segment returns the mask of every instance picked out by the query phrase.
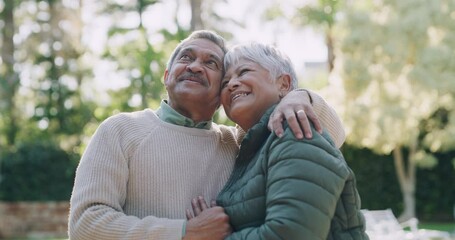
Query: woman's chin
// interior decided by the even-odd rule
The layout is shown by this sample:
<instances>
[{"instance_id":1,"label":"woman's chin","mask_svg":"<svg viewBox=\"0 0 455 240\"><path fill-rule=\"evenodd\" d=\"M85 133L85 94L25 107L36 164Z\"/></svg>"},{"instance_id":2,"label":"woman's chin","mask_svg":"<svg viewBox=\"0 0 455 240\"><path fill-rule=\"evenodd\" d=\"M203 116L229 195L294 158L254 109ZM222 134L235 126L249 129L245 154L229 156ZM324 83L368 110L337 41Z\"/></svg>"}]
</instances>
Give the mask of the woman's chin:
<instances>
[{"instance_id":1,"label":"woman's chin","mask_svg":"<svg viewBox=\"0 0 455 240\"><path fill-rule=\"evenodd\" d=\"M245 121L245 118L246 120L248 116L248 112L238 111L231 111L229 115L228 113L228 117L233 121L237 123Z\"/></svg>"}]
</instances>

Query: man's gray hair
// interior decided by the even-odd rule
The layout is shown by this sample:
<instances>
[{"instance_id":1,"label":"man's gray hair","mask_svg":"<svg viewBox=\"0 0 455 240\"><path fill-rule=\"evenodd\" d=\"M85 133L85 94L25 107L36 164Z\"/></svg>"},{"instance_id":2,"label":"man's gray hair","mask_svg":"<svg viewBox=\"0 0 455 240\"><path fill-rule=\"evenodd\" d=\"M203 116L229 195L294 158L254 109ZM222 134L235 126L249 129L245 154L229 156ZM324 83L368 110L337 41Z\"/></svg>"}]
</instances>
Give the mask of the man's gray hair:
<instances>
[{"instance_id":1,"label":"man's gray hair","mask_svg":"<svg viewBox=\"0 0 455 240\"><path fill-rule=\"evenodd\" d=\"M174 50L167 64L167 68L169 71L172 67L174 63L175 59L182 49L183 45L188 42L192 40L199 39L205 39L210 41L220 47L223 52L223 54L226 54L227 50L225 46L225 41L223 37L212 31L206 30L199 30L193 32L186 38L180 42Z\"/></svg>"},{"instance_id":2,"label":"man's gray hair","mask_svg":"<svg viewBox=\"0 0 455 240\"><path fill-rule=\"evenodd\" d=\"M272 79L278 79L281 75L286 74L290 75L291 81L291 90L298 87L298 83L295 71L292 63L289 57L281 51L272 45L268 45L255 42L248 42L250 43L240 44L233 47L226 53L224 60L224 69L227 70L231 65L236 64L242 59L248 60L258 64L262 67L268 70Z\"/></svg>"}]
</instances>

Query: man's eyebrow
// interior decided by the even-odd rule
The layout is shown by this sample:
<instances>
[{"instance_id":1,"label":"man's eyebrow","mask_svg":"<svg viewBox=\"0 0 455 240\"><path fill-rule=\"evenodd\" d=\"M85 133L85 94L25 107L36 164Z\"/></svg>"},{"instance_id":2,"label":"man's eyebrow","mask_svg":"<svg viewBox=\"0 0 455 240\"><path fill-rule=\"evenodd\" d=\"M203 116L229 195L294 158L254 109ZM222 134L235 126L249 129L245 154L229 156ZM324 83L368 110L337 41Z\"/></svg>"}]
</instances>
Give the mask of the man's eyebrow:
<instances>
[{"instance_id":1,"label":"man's eyebrow","mask_svg":"<svg viewBox=\"0 0 455 240\"><path fill-rule=\"evenodd\" d=\"M223 63L222 57L221 59L218 55L212 53L208 53L209 57L210 58L215 60L219 62L219 63ZM193 53L195 51L194 48L190 47L188 47L181 49L181 50L179 54L180 55L184 53Z\"/></svg>"},{"instance_id":2,"label":"man's eyebrow","mask_svg":"<svg viewBox=\"0 0 455 240\"><path fill-rule=\"evenodd\" d=\"M192 53L194 51L193 48L189 47L185 48L184 48L180 51L179 55L183 53L191 52Z\"/></svg>"},{"instance_id":3,"label":"man's eyebrow","mask_svg":"<svg viewBox=\"0 0 455 240\"><path fill-rule=\"evenodd\" d=\"M215 59L217 61L221 63L223 62L221 58L214 54L210 54L210 57Z\"/></svg>"}]
</instances>

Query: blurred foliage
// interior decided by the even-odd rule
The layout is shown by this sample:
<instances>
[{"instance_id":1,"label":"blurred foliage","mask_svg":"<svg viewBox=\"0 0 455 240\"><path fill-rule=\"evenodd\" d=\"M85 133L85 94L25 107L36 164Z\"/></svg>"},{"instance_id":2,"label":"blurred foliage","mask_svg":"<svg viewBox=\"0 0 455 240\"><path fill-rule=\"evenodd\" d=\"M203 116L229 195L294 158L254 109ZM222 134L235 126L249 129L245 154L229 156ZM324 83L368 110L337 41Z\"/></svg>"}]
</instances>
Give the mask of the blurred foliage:
<instances>
[{"instance_id":1,"label":"blurred foliage","mask_svg":"<svg viewBox=\"0 0 455 240\"><path fill-rule=\"evenodd\" d=\"M390 208L396 213L402 212L404 207L401 198L401 190L400 190L397 177L394 171L393 156L377 154L371 150L364 148L359 148L352 145L345 144L341 149L346 160L355 173L356 177L358 190L361 197L361 205L362 209L378 210ZM435 154L439 160L439 164L430 169L418 169L418 179L416 185L417 218L421 221L434 221L449 222L453 221L453 211L455 195L455 185L447 183L455 182L455 168L451 165L451 160L455 155L455 151Z\"/></svg>"},{"instance_id":2,"label":"blurred foliage","mask_svg":"<svg viewBox=\"0 0 455 240\"><path fill-rule=\"evenodd\" d=\"M9 66L10 70L7 75L16 76L20 79L20 84L15 87L13 82L5 82L8 86L9 96L3 93L0 100L6 109L13 109L5 112L5 125L0 125L2 132L9 132L15 125L20 126L9 139L15 139L11 141L4 141L0 138L0 144L6 147L12 147L20 142L27 141L30 133L46 136L52 136L53 140L62 143L66 150L71 151L80 144L80 131L92 118L94 103L83 99L81 86L90 75L90 71L83 63L85 49L81 43L82 27L80 12L74 5L66 5L60 1L8 1L13 11L14 18L10 21L15 32L14 36L3 34L4 42L14 37L14 45L7 55L2 54L2 59L9 59L8 55L13 57L13 61L5 61L5 66ZM8 123L8 119L14 120L14 124ZM8 19L2 18L3 22L7 23Z\"/></svg>"},{"instance_id":3,"label":"blurred foliage","mask_svg":"<svg viewBox=\"0 0 455 240\"><path fill-rule=\"evenodd\" d=\"M455 155L455 151L449 151L447 152L441 152L433 154L438 159L438 163L433 169L418 169L418 176L422 176L417 179L417 189L416 193L417 205L417 213L420 219L424 221L431 221L435 219L442 221L453 221L455 212L455 185L451 183L455 182L455 169L452 164L452 160Z\"/></svg>"},{"instance_id":4,"label":"blurred foliage","mask_svg":"<svg viewBox=\"0 0 455 240\"><path fill-rule=\"evenodd\" d=\"M116 69L125 78L129 81L128 86L119 90L111 91L110 95L114 101L109 107L113 110L120 111L132 111L147 108L151 104L157 105L160 101L162 92L164 92L164 87L161 78L166 66L167 55L166 47L162 44L168 44L166 41L161 44L152 45L149 40L148 32L144 25L143 13L159 1L152 1L138 0L136 1L129 1L128 4L119 5L116 1L106 1L101 14L112 16L116 16L113 23L108 32L108 43L102 57L106 60L111 61L117 65ZM137 16L138 21L133 25L126 27L122 25L124 19L128 17ZM116 43L121 39L120 43Z\"/></svg>"},{"instance_id":5,"label":"blurred foliage","mask_svg":"<svg viewBox=\"0 0 455 240\"><path fill-rule=\"evenodd\" d=\"M295 15L293 19L296 23L301 25L310 24L318 26L324 29L327 31L332 28L336 24L337 20L337 15L340 11L341 6L342 8L343 1L335 0L318 0L315 5L307 5L303 6L298 9L298 13Z\"/></svg>"},{"instance_id":6,"label":"blurred foliage","mask_svg":"<svg viewBox=\"0 0 455 240\"><path fill-rule=\"evenodd\" d=\"M74 177L75 170L78 162L78 156L71 156L56 145L44 141L42 142L33 142L24 144L18 147L17 150L12 149L8 151L3 151L0 157L0 200L7 201L39 201L62 200L69 200L71 193Z\"/></svg>"},{"instance_id":7,"label":"blurred foliage","mask_svg":"<svg viewBox=\"0 0 455 240\"><path fill-rule=\"evenodd\" d=\"M277 2L269 8L268 8L264 14L264 19L271 21L284 17L292 24L301 28L310 26L322 32L325 38L325 43L327 47L327 55L328 69L329 73L333 71L335 62L336 32L335 27L340 18L340 13L342 13L345 7L346 7L344 1L334 0L319 0L308 3L302 3L296 7L294 12L288 17L282 7L282 2Z\"/></svg>"},{"instance_id":8,"label":"blurred foliage","mask_svg":"<svg viewBox=\"0 0 455 240\"><path fill-rule=\"evenodd\" d=\"M343 66L341 73L345 94L343 101L345 109L344 116L348 137L348 142L384 154L394 153L395 168L403 194L405 205L404 218L412 217L415 208L414 199L416 187L416 166L431 167L436 165L435 152L455 149L454 137L455 133L455 82L453 78L455 74L455 25L453 19L455 3L449 0L428 1L424 0L382 0L371 2L370 8L352 6L346 12L345 31L341 52ZM444 119L442 119L439 113L444 113Z\"/></svg>"},{"instance_id":9,"label":"blurred foliage","mask_svg":"<svg viewBox=\"0 0 455 240\"><path fill-rule=\"evenodd\" d=\"M146 17L161 1L152 0L98 1L95 5L96 15L109 20L107 36L101 53L92 52L83 41L87 22L83 21L82 8L85 1L37 0L0 1L1 17L0 22L2 59L0 63L0 152L0 200L47 200L69 199L75 165L86 144L101 121L118 112L139 110L147 107L156 108L165 94L162 78L168 57L176 45L189 34L190 30L180 17L182 3L175 1L174 28L152 30L147 26ZM288 3L281 1L265 13L267 19L284 19L298 28L311 27L320 31L325 36L331 71L333 63L338 67L327 76L326 72L316 76L307 84L312 88L319 88L332 83L331 78L343 80L336 91L344 90L343 94L327 93L339 97L348 134L348 144L343 149L347 160L356 173L363 207L373 209L393 208L395 213L404 209L397 177L390 152L399 143L406 157L412 152L411 143L417 143L418 149L411 158L426 169L417 169L416 190L417 214L425 220L434 216L442 220L448 219L448 213L453 205L454 189L446 182L454 182L455 145L454 76L455 27L453 23L454 2L447 0L399 0L359 1L319 0L309 4L297 3L289 15L283 7ZM215 30L227 39L232 37L232 29L243 27L245 23L228 17L223 10L228 1L196 0L205 28ZM94 83L96 66L107 62L112 66L110 74L103 80L111 86L111 75L127 82L120 88L98 89ZM215 121L233 126L221 109L214 116ZM102 94L108 95L108 101L100 100ZM8 17L8 8L14 17ZM247 2L253 7L257 2Z\"/></svg>"},{"instance_id":10,"label":"blurred foliage","mask_svg":"<svg viewBox=\"0 0 455 240\"><path fill-rule=\"evenodd\" d=\"M364 148L358 148L352 145L346 144L342 146L341 150L348 164L352 169L356 176L358 190L361 197L361 207L366 209L375 210L391 208L396 212L396 210L402 210L401 197L400 189L393 165L392 156L388 155L379 155L368 149Z\"/></svg>"},{"instance_id":11,"label":"blurred foliage","mask_svg":"<svg viewBox=\"0 0 455 240\"><path fill-rule=\"evenodd\" d=\"M4 144L7 145L13 145L16 139L16 135L19 130L19 118L14 99L16 95L20 82L18 74L14 70L15 61L14 35L15 34L14 27L14 8L18 1L11 0L6 2L0 6L1 10L0 15L1 52L0 69L0 111L3 116L0 122L0 146Z\"/></svg>"}]
</instances>

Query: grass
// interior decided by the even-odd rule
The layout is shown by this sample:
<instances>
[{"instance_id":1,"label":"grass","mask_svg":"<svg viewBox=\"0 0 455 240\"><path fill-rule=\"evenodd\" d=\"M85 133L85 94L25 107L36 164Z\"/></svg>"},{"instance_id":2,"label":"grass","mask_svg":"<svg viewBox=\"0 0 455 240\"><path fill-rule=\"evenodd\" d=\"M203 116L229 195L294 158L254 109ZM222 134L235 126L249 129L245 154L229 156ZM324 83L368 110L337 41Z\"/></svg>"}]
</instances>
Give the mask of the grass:
<instances>
[{"instance_id":1,"label":"grass","mask_svg":"<svg viewBox=\"0 0 455 240\"><path fill-rule=\"evenodd\" d=\"M426 222L422 222L421 224L420 222L418 227L421 229L429 229L434 230L445 231L451 233L455 232L455 223L438 223Z\"/></svg>"},{"instance_id":2,"label":"grass","mask_svg":"<svg viewBox=\"0 0 455 240\"><path fill-rule=\"evenodd\" d=\"M5 238L7 239L2 238L2 239L7 240L69 240L66 238Z\"/></svg>"},{"instance_id":3,"label":"grass","mask_svg":"<svg viewBox=\"0 0 455 240\"><path fill-rule=\"evenodd\" d=\"M455 223L446 223L428 222L423 222L418 224L419 229L426 229L444 231L452 234L452 237L454 233L455 235ZM16 238L12 239L6 239L9 240L66 240L68 239L54 238Z\"/></svg>"}]
</instances>

